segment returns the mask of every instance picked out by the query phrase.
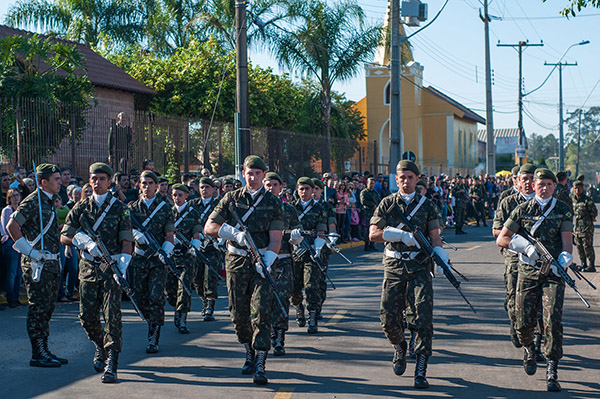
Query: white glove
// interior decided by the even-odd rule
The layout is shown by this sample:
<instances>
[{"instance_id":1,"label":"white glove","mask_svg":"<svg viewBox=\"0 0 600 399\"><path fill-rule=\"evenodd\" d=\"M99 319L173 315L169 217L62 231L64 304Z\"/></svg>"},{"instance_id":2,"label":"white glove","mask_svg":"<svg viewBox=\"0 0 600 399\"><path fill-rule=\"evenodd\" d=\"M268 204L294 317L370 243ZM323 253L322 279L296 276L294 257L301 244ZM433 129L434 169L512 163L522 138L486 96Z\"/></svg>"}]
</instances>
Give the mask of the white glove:
<instances>
[{"instance_id":1,"label":"white glove","mask_svg":"<svg viewBox=\"0 0 600 399\"><path fill-rule=\"evenodd\" d=\"M202 246L202 241L198 239L192 239L190 242L191 246L197 250L199 250Z\"/></svg>"},{"instance_id":2,"label":"white glove","mask_svg":"<svg viewBox=\"0 0 600 399\"><path fill-rule=\"evenodd\" d=\"M266 267L268 273L271 273L271 267L277 258L277 254L273 251L267 250L262 256L262 258ZM266 276L263 269L261 264L256 262L255 266L256 270L262 278L265 278Z\"/></svg>"},{"instance_id":3,"label":"white glove","mask_svg":"<svg viewBox=\"0 0 600 399\"><path fill-rule=\"evenodd\" d=\"M238 245L247 247L249 246L245 236L243 232L236 228L230 225L225 223L221 227L218 233L218 237L228 240L235 241Z\"/></svg>"},{"instance_id":4,"label":"white glove","mask_svg":"<svg viewBox=\"0 0 600 399\"><path fill-rule=\"evenodd\" d=\"M411 232L409 232L396 228L387 226L384 230L382 238L386 241L391 242L402 242L408 246L416 246L417 248L421 248Z\"/></svg>"},{"instance_id":5,"label":"white glove","mask_svg":"<svg viewBox=\"0 0 600 399\"><path fill-rule=\"evenodd\" d=\"M158 253L159 258L163 264L167 264L167 260L164 256L165 254L168 259L172 256L173 252L174 246L171 242L167 241L164 241L162 247L163 252L164 250L164 254L161 252Z\"/></svg>"},{"instance_id":6,"label":"white glove","mask_svg":"<svg viewBox=\"0 0 600 399\"><path fill-rule=\"evenodd\" d=\"M32 274L32 280L35 282L39 282L41 277L42 272L44 265L44 263L40 261L35 260L31 262ZM41 253L40 251L34 250L35 251L39 253Z\"/></svg>"},{"instance_id":7,"label":"white glove","mask_svg":"<svg viewBox=\"0 0 600 399\"><path fill-rule=\"evenodd\" d=\"M559 254L558 259L557 259L560 266L564 269L566 269L572 264L573 258L571 254L565 251L564 251ZM551 270L556 276L560 276L557 269L555 265L551 265Z\"/></svg>"},{"instance_id":8,"label":"white glove","mask_svg":"<svg viewBox=\"0 0 600 399\"><path fill-rule=\"evenodd\" d=\"M443 261L447 263L449 260L449 256L448 252L443 249L442 247L437 246L433 248L433 250ZM443 268L436 263L436 272L440 274L443 274Z\"/></svg>"},{"instance_id":9,"label":"white glove","mask_svg":"<svg viewBox=\"0 0 600 399\"><path fill-rule=\"evenodd\" d=\"M140 231L136 229L133 229L133 234L135 242L139 245L148 245L149 243L147 239L144 234Z\"/></svg>"},{"instance_id":10,"label":"white glove","mask_svg":"<svg viewBox=\"0 0 600 399\"><path fill-rule=\"evenodd\" d=\"M326 244L326 243L325 239L318 237L314 240L314 245L316 256L319 257L323 248Z\"/></svg>"},{"instance_id":11,"label":"white glove","mask_svg":"<svg viewBox=\"0 0 600 399\"><path fill-rule=\"evenodd\" d=\"M182 243L178 238L176 234L174 237L174 242L175 246L182 244Z\"/></svg>"},{"instance_id":12,"label":"white glove","mask_svg":"<svg viewBox=\"0 0 600 399\"><path fill-rule=\"evenodd\" d=\"M92 257L97 258L102 258L102 253L94 241L86 234L82 232L77 232L73 238L73 243L78 249L87 251Z\"/></svg>"},{"instance_id":13,"label":"white glove","mask_svg":"<svg viewBox=\"0 0 600 399\"><path fill-rule=\"evenodd\" d=\"M337 242L339 238L339 235L335 234L337 235L328 235L328 238L332 245L336 245Z\"/></svg>"},{"instance_id":14,"label":"white glove","mask_svg":"<svg viewBox=\"0 0 600 399\"><path fill-rule=\"evenodd\" d=\"M536 250L534 245L533 245L525 238L518 234L514 234L510 243L509 244L509 249L527 256L530 260L535 261L539 259L539 255Z\"/></svg>"},{"instance_id":15,"label":"white glove","mask_svg":"<svg viewBox=\"0 0 600 399\"><path fill-rule=\"evenodd\" d=\"M33 248L26 239L25 237L22 237L16 241L13 245L13 249L23 255L28 256L35 261L39 262L43 260L44 254L40 251Z\"/></svg>"},{"instance_id":16,"label":"white glove","mask_svg":"<svg viewBox=\"0 0 600 399\"><path fill-rule=\"evenodd\" d=\"M303 241L303 237L300 229L294 229L290 232L290 236L289 243L293 245L298 245Z\"/></svg>"},{"instance_id":17,"label":"white glove","mask_svg":"<svg viewBox=\"0 0 600 399\"><path fill-rule=\"evenodd\" d=\"M130 254L121 253L121 254L116 255L112 255L112 259L116 261L117 262L117 266L121 275L125 278L126 278L126 271L130 262L131 258Z\"/></svg>"}]
</instances>

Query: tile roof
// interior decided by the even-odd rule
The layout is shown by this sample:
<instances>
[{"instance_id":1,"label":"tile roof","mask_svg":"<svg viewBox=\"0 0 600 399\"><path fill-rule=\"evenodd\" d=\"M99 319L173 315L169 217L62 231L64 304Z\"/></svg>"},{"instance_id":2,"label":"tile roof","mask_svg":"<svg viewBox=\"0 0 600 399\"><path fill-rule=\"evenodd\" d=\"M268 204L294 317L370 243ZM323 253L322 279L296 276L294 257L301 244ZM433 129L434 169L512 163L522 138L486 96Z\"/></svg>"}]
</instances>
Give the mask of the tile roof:
<instances>
[{"instance_id":1,"label":"tile roof","mask_svg":"<svg viewBox=\"0 0 600 399\"><path fill-rule=\"evenodd\" d=\"M484 124L486 123L485 119L473 111L446 95L440 91L431 86L422 88L429 92L433 95L449 103L460 110L464 113L464 118L474 121L478 123Z\"/></svg>"},{"instance_id":2,"label":"tile roof","mask_svg":"<svg viewBox=\"0 0 600 399\"><path fill-rule=\"evenodd\" d=\"M94 86L120 90L128 92L154 95L156 92L149 88L103 57L86 45L62 39L52 38L54 40L75 45L85 58L85 62L87 69L87 75ZM8 36L21 35L32 35L33 33L28 31L12 28L5 25L0 25L0 38ZM49 37L44 35L38 35L42 37Z\"/></svg>"},{"instance_id":3,"label":"tile roof","mask_svg":"<svg viewBox=\"0 0 600 399\"><path fill-rule=\"evenodd\" d=\"M517 128L506 128L502 129L494 129L494 138L513 137L518 137L519 135L519 129ZM479 130L478 131L478 140L482 142L487 142L487 133L486 129L481 129Z\"/></svg>"}]
</instances>

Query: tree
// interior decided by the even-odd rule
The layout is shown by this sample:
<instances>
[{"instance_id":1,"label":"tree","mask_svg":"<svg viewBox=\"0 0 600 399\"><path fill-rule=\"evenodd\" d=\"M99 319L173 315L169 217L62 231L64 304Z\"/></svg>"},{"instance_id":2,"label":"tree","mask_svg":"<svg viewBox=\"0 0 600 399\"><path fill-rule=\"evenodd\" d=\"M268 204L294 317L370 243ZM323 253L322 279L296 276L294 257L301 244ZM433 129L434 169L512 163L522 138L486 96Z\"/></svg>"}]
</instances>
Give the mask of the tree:
<instances>
[{"instance_id":1,"label":"tree","mask_svg":"<svg viewBox=\"0 0 600 399\"><path fill-rule=\"evenodd\" d=\"M547 162L548 158L552 157L557 155L558 147L558 142L555 136L551 134L544 136L533 133L528 139L528 157L534 164L555 166L552 162Z\"/></svg>"},{"instance_id":2,"label":"tree","mask_svg":"<svg viewBox=\"0 0 600 399\"><path fill-rule=\"evenodd\" d=\"M575 11L580 12L583 8L590 7L595 7L600 8L600 0L568 0L568 5L562 10L560 12L562 15L568 18L570 16L577 16ZM541 1L545 2L548 0L543 0Z\"/></svg>"},{"instance_id":3,"label":"tree","mask_svg":"<svg viewBox=\"0 0 600 399\"><path fill-rule=\"evenodd\" d=\"M600 107L594 106L585 111L578 109L574 112L566 119L567 129L567 137L569 144L566 154L566 158L567 164L572 165L581 172L595 173L596 167L599 163L600 155ZM577 143L580 138L580 148L578 157ZM581 113L581 125L580 122L580 111ZM580 164L578 169L577 167L578 162Z\"/></svg>"},{"instance_id":4,"label":"tree","mask_svg":"<svg viewBox=\"0 0 600 399\"><path fill-rule=\"evenodd\" d=\"M331 162L331 129L332 87L335 82L349 79L356 75L361 65L372 57L382 37L382 30L380 26L366 25L364 12L355 0L342 0L330 6L325 0L309 0L302 2L284 0L282 3L285 15L290 26L295 28L293 32L273 24L265 29L266 35L273 44L270 49L277 58L280 65L294 72L298 71L317 80L321 86L320 97L320 108L325 137L322 155L322 172L330 171Z\"/></svg>"}]
</instances>

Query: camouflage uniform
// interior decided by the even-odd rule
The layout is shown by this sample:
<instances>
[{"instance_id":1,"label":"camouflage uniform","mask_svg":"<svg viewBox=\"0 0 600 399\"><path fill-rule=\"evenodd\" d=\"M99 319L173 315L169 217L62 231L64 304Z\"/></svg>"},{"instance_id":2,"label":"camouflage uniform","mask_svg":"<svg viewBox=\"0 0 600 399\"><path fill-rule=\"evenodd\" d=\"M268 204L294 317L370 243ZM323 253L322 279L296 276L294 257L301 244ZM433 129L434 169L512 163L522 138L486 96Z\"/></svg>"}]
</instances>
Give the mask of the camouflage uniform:
<instances>
[{"instance_id":1,"label":"camouflage uniform","mask_svg":"<svg viewBox=\"0 0 600 399\"><path fill-rule=\"evenodd\" d=\"M200 297L205 298L218 298L218 283L219 277L207 266L199 259L195 259L195 271L193 280L194 286ZM211 213L219 202L219 199L215 198L211 199L208 203L204 204L202 198L197 198L190 202L198 212L200 216L199 223L203 228ZM221 251L216 248L210 241L201 251L211 262L212 268L219 272L222 270L223 258Z\"/></svg>"},{"instance_id":2,"label":"camouflage uniform","mask_svg":"<svg viewBox=\"0 0 600 399\"><path fill-rule=\"evenodd\" d=\"M573 191L570 196L574 213L574 239L582 266L589 266L592 270L595 265L595 254L593 245L594 225L594 221L598 214L596 206L590 197L584 193L578 198Z\"/></svg>"},{"instance_id":3,"label":"camouflage uniform","mask_svg":"<svg viewBox=\"0 0 600 399\"><path fill-rule=\"evenodd\" d=\"M542 307L544 327L544 353L547 359L557 361L561 358L563 353L562 346L563 328L562 321L562 310L564 299L565 284L563 280L552 273L545 277L540 274L539 269L520 260L516 296L516 326L517 334L522 345L528 348L532 344L537 320L538 308ZM572 215L567 205L561 201L557 201L555 206L539 227L535 234L555 259L562 251L561 231L573 231ZM504 224L511 232L516 233L522 228L529 231L549 205L542 209L535 198L519 205L511 214L509 218Z\"/></svg>"},{"instance_id":4,"label":"camouflage uniform","mask_svg":"<svg viewBox=\"0 0 600 399\"><path fill-rule=\"evenodd\" d=\"M180 213L175 206L172 209L177 231L190 241L193 239L193 235L201 231L202 227L199 222L199 214L188 201ZM178 312L188 313L191 308L191 298L177 278L172 273L168 273L166 283L166 292L167 300L172 307ZM194 272L195 258L185 248L181 243L175 246L173 256L173 260L177 268L180 273L180 277L186 287L190 287L193 279Z\"/></svg>"},{"instance_id":5,"label":"camouflage uniform","mask_svg":"<svg viewBox=\"0 0 600 399\"><path fill-rule=\"evenodd\" d=\"M266 351L270 350L270 337L273 294L272 289L267 280L259 275L250 257L236 254L230 250L246 251L246 248L240 248L236 242L228 242L228 251L225 256L225 261L227 273L227 284L229 296L229 309L236 334L240 343L245 344L252 344L252 348L257 350ZM277 230L283 230L283 219L281 203L279 199L262 188L254 199L245 187L226 193L208 218L220 225L227 223L234 227L237 223L229 208L230 204L234 203L241 218L261 195L265 196L245 222L258 249L267 247L270 240L268 231Z\"/></svg>"},{"instance_id":6,"label":"camouflage uniform","mask_svg":"<svg viewBox=\"0 0 600 399\"><path fill-rule=\"evenodd\" d=\"M452 186L451 191L452 195L455 199L455 203L454 210L455 213L454 218L456 224L456 228L455 228L457 232L461 231L465 221L465 214L467 202L469 198L466 192L466 186L457 183ZM458 192L461 190L465 190L465 192Z\"/></svg>"},{"instance_id":7,"label":"camouflage uniform","mask_svg":"<svg viewBox=\"0 0 600 399\"><path fill-rule=\"evenodd\" d=\"M31 258L21 255L21 265L23 273L23 279L27 293L29 306L27 318L27 329L30 339L48 338L49 334L49 323L53 313L60 282L60 267L58 259L58 254L60 250L58 220L55 209L54 200L58 195L49 198L46 194L42 194L42 210L44 229L48 224L53 214L54 215L52 223L44 236L44 248L41 247L41 239L32 248L39 250L45 250L56 255L56 260L44 261L44 265L39 282L34 282L32 278ZM38 193L37 189L25 198L11 216L20 226L23 235L31 244L40 234L40 227Z\"/></svg>"},{"instance_id":8,"label":"camouflage uniform","mask_svg":"<svg viewBox=\"0 0 600 399\"><path fill-rule=\"evenodd\" d=\"M122 327L121 304L122 290L114 279L112 269L96 261L86 252L80 258L79 267L80 291L80 307L79 318L89 340L106 349L112 349L120 353L122 347ZM133 241L129 211L125 204L117 199L111 206L101 223L95 231L105 245L111 255L119 255L122 250L122 241ZM81 224L81 217L85 214L92 227L109 205L113 195L109 193L99 208L92 196L76 203L68 215L62 231L63 235L72 236L80 229L87 234L86 230ZM105 327L101 325L100 314L104 316Z\"/></svg>"},{"instance_id":9,"label":"camouflage uniform","mask_svg":"<svg viewBox=\"0 0 600 399\"><path fill-rule=\"evenodd\" d=\"M293 305L297 307L301 305L303 301L302 288L306 289L305 290L308 311L319 311L322 303L321 294L321 281L325 278L319 267L312 261L308 252L299 256L294 253L294 288L291 300ZM326 231L328 230L327 222L328 218L328 212L318 203L311 199L304 209L299 199L292 203L298 214L303 230ZM310 245L314 245L314 238L306 237ZM304 211L309 207L308 213Z\"/></svg>"},{"instance_id":10,"label":"camouflage uniform","mask_svg":"<svg viewBox=\"0 0 600 399\"><path fill-rule=\"evenodd\" d=\"M574 212L572 200L570 196L568 187L565 186L559 183L558 183L555 188L553 195L555 197L559 200L567 204L572 213Z\"/></svg>"},{"instance_id":11,"label":"camouflage uniform","mask_svg":"<svg viewBox=\"0 0 600 399\"><path fill-rule=\"evenodd\" d=\"M416 336L415 343L415 354L420 355L431 356L432 348L433 324L433 292L431 272L433 265L431 259L414 247L407 247L403 242L386 242L386 250L416 256L414 259L403 260L388 256L383 256L384 274L380 311L380 317L383 330L389 341L395 345L400 345L404 340L404 327L402 321L402 312L408 302L414 318ZM379 205L370 221L370 225L375 225L383 230L387 226L396 227L399 223L399 219L394 215L396 211L388 212L394 202L406 216L410 214L422 197L417 192L409 205L405 204L398 192L383 199ZM441 217L437 208L433 202L427 199L410 220L418 228L428 237L429 231L439 229Z\"/></svg>"},{"instance_id":12,"label":"camouflage uniform","mask_svg":"<svg viewBox=\"0 0 600 399\"><path fill-rule=\"evenodd\" d=\"M363 207L363 217L367 224L368 224L373 214L381 199L377 191L366 188L361 191L360 196L360 202ZM368 241L368 232L365 241L365 249L372 247L373 243Z\"/></svg>"},{"instance_id":13,"label":"camouflage uniform","mask_svg":"<svg viewBox=\"0 0 600 399\"><path fill-rule=\"evenodd\" d=\"M474 185L471 189L469 194L471 198L472 203L475 210L475 215L477 222L478 227L480 218L484 227L486 226L484 203L485 193L485 189L483 185L479 183Z\"/></svg>"},{"instance_id":14,"label":"camouflage uniform","mask_svg":"<svg viewBox=\"0 0 600 399\"><path fill-rule=\"evenodd\" d=\"M509 188L501 192L501 193L498 199L498 206L500 205L503 200L504 199L509 196L519 193L519 191L515 189L514 185L513 187L509 187Z\"/></svg>"},{"instance_id":15,"label":"camouflage uniform","mask_svg":"<svg viewBox=\"0 0 600 399\"><path fill-rule=\"evenodd\" d=\"M325 200L321 200L317 202L326 210L327 214L327 226L336 225L336 215L334 206L328 202L323 201ZM327 293L327 280L324 273L321 273L321 280L319 284L319 291L321 300L321 304L318 310L318 314L321 315L322 307L326 299ZM326 245L321 252L321 258L325 267L325 270L328 270L329 262L330 258L332 254L332 250ZM335 233L336 232L335 228L331 232Z\"/></svg>"},{"instance_id":16,"label":"camouflage uniform","mask_svg":"<svg viewBox=\"0 0 600 399\"><path fill-rule=\"evenodd\" d=\"M165 299L164 294L166 278L165 266L157 256L145 245L141 246L136 242L133 256L128 270L131 270L132 282L132 288L135 293L135 299L142 313L150 325L162 326L164 322L164 311ZM145 228L152 233L160 245L165 241L166 233L175 231L173 215L169 203L165 201L161 195L157 193L149 209L142 198L128 204L132 214L142 224L160 204L164 203L161 208L152 218Z\"/></svg>"}]
</instances>

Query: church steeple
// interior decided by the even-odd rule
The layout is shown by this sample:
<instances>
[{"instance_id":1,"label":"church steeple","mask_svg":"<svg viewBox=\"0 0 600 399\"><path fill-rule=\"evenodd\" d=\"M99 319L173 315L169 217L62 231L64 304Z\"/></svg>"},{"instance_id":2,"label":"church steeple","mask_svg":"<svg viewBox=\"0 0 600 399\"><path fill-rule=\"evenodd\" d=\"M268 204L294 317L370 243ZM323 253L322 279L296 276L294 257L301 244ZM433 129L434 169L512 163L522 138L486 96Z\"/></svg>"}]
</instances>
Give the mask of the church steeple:
<instances>
[{"instance_id":1,"label":"church steeple","mask_svg":"<svg viewBox=\"0 0 600 399\"><path fill-rule=\"evenodd\" d=\"M374 64L384 65L388 65L390 61L391 45L391 0L389 0L383 25L384 37L382 42L377 48L374 60ZM403 65L410 61L414 61L412 52L410 42L407 40L402 43L401 56ZM401 37L407 37L402 22L399 27Z\"/></svg>"}]
</instances>

